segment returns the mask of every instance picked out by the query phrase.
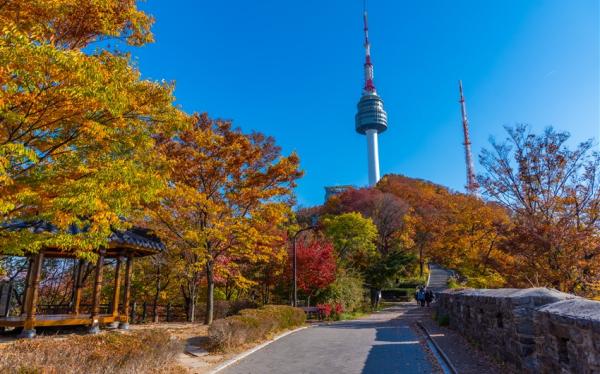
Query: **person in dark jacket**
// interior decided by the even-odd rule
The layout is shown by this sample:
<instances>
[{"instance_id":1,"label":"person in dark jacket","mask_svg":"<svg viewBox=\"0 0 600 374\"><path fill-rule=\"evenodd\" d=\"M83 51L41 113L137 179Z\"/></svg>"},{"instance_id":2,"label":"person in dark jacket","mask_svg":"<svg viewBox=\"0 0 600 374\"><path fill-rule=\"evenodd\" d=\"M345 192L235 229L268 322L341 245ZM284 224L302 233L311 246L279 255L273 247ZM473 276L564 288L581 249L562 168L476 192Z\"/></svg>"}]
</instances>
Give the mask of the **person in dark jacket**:
<instances>
[{"instance_id":1,"label":"person in dark jacket","mask_svg":"<svg viewBox=\"0 0 600 374\"><path fill-rule=\"evenodd\" d=\"M425 294L424 296L427 307L429 307L434 298L434 294L433 293L429 288L425 288Z\"/></svg>"},{"instance_id":2,"label":"person in dark jacket","mask_svg":"<svg viewBox=\"0 0 600 374\"><path fill-rule=\"evenodd\" d=\"M417 300L420 306L423 307L425 306L425 292L424 288L421 288L417 293Z\"/></svg>"}]
</instances>

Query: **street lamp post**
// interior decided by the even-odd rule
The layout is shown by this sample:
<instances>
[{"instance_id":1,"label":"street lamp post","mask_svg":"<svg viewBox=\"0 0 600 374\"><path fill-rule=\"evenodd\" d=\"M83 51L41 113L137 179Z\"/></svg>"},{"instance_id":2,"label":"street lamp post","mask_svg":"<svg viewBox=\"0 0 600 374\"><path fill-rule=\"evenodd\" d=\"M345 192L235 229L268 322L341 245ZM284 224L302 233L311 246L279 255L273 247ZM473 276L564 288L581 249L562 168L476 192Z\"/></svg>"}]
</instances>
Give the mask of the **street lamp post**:
<instances>
[{"instance_id":1,"label":"street lamp post","mask_svg":"<svg viewBox=\"0 0 600 374\"><path fill-rule=\"evenodd\" d=\"M296 241L299 234L305 231L312 230L317 228L316 221L316 217L312 216L312 225L308 227L303 228L296 232L292 238L292 248L293 264L292 262L293 270L293 291L292 306L296 308L298 304L297 293L297 256Z\"/></svg>"}]
</instances>

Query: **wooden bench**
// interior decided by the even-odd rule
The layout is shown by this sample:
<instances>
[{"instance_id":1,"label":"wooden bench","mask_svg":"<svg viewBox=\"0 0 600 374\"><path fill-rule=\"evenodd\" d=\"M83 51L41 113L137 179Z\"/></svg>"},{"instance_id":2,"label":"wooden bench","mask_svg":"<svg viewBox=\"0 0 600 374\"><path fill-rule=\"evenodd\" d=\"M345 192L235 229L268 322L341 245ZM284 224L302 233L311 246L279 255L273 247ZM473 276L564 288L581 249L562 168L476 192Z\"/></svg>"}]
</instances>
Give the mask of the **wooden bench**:
<instances>
[{"instance_id":1,"label":"wooden bench","mask_svg":"<svg viewBox=\"0 0 600 374\"><path fill-rule=\"evenodd\" d=\"M307 319L311 319L311 314L314 319L320 319L320 313L318 308L316 307L301 307L302 310L306 313L307 317Z\"/></svg>"}]
</instances>

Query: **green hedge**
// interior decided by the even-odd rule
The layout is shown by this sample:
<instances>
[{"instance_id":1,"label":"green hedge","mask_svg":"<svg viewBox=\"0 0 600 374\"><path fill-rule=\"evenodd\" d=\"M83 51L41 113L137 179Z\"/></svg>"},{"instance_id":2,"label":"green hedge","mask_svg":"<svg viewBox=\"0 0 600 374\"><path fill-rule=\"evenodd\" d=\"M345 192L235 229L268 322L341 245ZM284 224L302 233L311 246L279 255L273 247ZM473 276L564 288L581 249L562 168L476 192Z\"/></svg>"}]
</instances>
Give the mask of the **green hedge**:
<instances>
[{"instance_id":1,"label":"green hedge","mask_svg":"<svg viewBox=\"0 0 600 374\"><path fill-rule=\"evenodd\" d=\"M395 284L393 288L402 289L415 289L420 286L422 286L427 282L404 282L396 284Z\"/></svg>"},{"instance_id":2,"label":"green hedge","mask_svg":"<svg viewBox=\"0 0 600 374\"><path fill-rule=\"evenodd\" d=\"M306 322L306 315L302 309L280 305L268 305L257 309L244 309L237 315L214 321L208 331L209 347L213 350L229 351L237 348L245 344L254 342L268 338L273 334L281 331L301 326Z\"/></svg>"},{"instance_id":3,"label":"green hedge","mask_svg":"<svg viewBox=\"0 0 600 374\"><path fill-rule=\"evenodd\" d=\"M384 300L390 300L411 301L414 297L415 289L411 288L383 288L382 291L382 295Z\"/></svg>"}]
</instances>

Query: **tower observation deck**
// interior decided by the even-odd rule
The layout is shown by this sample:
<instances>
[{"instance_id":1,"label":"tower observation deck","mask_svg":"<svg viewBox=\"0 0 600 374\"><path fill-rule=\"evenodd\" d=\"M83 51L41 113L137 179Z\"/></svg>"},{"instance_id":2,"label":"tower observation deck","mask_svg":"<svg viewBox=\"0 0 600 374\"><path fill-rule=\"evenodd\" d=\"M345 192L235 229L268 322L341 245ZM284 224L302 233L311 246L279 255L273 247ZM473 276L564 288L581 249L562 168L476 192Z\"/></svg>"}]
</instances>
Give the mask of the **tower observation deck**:
<instances>
[{"instance_id":1,"label":"tower observation deck","mask_svg":"<svg viewBox=\"0 0 600 374\"><path fill-rule=\"evenodd\" d=\"M373 66L371 61L370 48L370 44L368 36L368 23L366 7L363 14L364 28L364 42L365 52L364 75L365 82L362 94L357 106L358 111L355 116L355 126L356 130L359 134L366 135L367 141L367 145L369 186L373 186L380 180L378 149L378 134L384 132L387 128L387 114L384 109L383 105L383 101L377 94L374 83Z\"/></svg>"}]
</instances>

